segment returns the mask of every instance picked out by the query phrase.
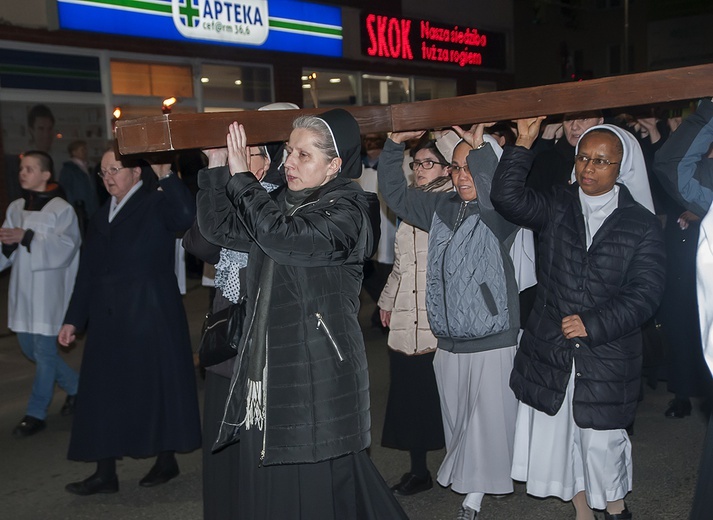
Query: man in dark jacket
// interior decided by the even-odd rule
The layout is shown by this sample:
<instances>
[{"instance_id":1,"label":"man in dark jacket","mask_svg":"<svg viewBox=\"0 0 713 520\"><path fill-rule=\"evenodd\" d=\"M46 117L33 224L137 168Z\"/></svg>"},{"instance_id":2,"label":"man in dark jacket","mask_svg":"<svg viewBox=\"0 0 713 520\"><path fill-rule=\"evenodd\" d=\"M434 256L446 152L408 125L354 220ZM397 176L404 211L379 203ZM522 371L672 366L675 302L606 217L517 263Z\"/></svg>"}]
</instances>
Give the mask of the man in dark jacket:
<instances>
[{"instance_id":1,"label":"man in dark jacket","mask_svg":"<svg viewBox=\"0 0 713 520\"><path fill-rule=\"evenodd\" d=\"M706 98L700 101L695 113L686 119L656 154L655 170L662 183L674 197L690 211L703 218L697 254L697 280L700 326L707 367L713 372L713 258L713 212L710 208L713 203L713 122L713 99ZM690 520L701 520L709 518L713 507L713 415L711 415L704 447Z\"/></svg>"},{"instance_id":2,"label":"man in dark jacket","mask_svg":"<svg viewBox=\"0 0 713 520\"><path fill-rule=\"evenodd\" d=\"M512 478L527 481L528 492L537 496L554 496L573 501L579 518L593 518L592 509L605 509L606 520L627 520L632 518L622 498L631 490L631 446L625 430L634 417L639 390L642 352L640 326L653 315L661 298L665 276L662 231L654 215L635 201L626 186L617 183L617 178L646 174L634 169L636 150L607 125L591 129L579 142L575 157L576 183L544 194L525 188L525 179L531 166L533 154L529 149L537 134L542 117L518 122L519 136L515 147L506 148L495 176L491 196L496 209L511 221L539 232L538 293L516 356L510 384L521 404L518 413Z\"/></svg>"}]
</instances>

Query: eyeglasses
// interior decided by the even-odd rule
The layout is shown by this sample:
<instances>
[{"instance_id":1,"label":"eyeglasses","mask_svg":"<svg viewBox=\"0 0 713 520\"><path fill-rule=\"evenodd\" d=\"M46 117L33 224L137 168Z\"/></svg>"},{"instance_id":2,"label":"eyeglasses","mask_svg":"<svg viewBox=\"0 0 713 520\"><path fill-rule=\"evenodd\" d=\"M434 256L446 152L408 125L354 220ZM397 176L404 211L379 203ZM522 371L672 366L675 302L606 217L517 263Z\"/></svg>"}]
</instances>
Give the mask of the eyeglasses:
<instances>
[{"instance_id":1,"label":"eyeglasses","mask_svg":"<svg viewBox=\"0 0 713 520\"><path fill-rule=\"evenodd\" d=\"M107 176L114 176L121 170L129 168L127 167L110 167L112 168L105 169L101 169L98 173L101 178L105 178Z\"/></svg>"},{"instance_id":2,"label":"eyeglasses","mask_svg":"<svg viewBox=\"0 0 713 520\"><path fill-rule=\"evenodd\" d=\"M467 164L462 166L457 165L455 164L451 164L450 166L453 174L458 174L462 171L466 173L470 173L470 170Z\"/></svg>"},{"instance_id":3,"label":"eyeglasses","mask_svg":"<svg viewBox=\"0 0 713 520\"><path fill-rule=\"evenodd\" d=\"M617 162L612 162L606 159L598 158L592 158L579 154L575 156L575 162L580 165L585 166L591 161L594 168L600 170L607 168L612 165L621 164Z\"/></svg>"},{"instance_id":4,"label":"eyeglasses","mask_svg":"<svg viewBox=\"0 0 713 520\"><path fill-rule=\"evenodd\" d=\"M446 163L442 163L435 161L429 160L424 161L413 161L409 163L410 170L415 170L420 167L425 170L430 170L437 164L445 167L450 166Z\"/></svg>"}]
</instances>

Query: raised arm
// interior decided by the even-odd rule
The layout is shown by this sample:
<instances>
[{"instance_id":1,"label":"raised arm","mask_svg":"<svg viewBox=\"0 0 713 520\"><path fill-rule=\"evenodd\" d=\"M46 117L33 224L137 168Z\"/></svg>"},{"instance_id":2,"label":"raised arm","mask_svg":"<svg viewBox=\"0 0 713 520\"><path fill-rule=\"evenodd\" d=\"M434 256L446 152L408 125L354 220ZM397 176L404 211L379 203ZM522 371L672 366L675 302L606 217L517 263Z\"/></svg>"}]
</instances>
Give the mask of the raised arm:
<instances>
[{"instance_id":1,"label":"raised arm","mask_svg":"<svg viewBox=\"0 0 713 520\"><path fill-rule=\"evenodd\" d=\"M386 142L379 159L378 170L378 177L379 191L389 207L398 217L419 228L428 231L439 200L444 194L425 192L408 187L403 171L403 155L405 147L404 143L412 133L394 133Z\"/></svg>"},{"instance_id":2,"label":"raised arm","mask_svg":"<svg viewBox=\"0 0 713 520\"><path fill-rule=\"evenodd\" d=\"M514 223L537 231L542 229L548 220L548 205L546 196L525 186L526 179L531 168L535 155L531 148L538 134L540 124L544 117L518 120L518 138L515 146L506 146L495 173L493 180L491 194L491 200L496 210L508 220Z\"/></svg>"},{"instance_id":3,"label":"raised arm","mask_svg":"<svg viewBox=\"0 0 713 520\"><path fill-rule=\"evenodd\" d=\"M654 169L662 184L674 198L699 216L705 215L713 200L713 160L707 157L713 138L713 100L704 98L700 103L695 113L686 119L669 137L655 156Z\"/></svg>"},{"instance_id":4,"label":"raised arm","mask_svg":"<svg viewBox=\"0 0 713 520\"><path fill-rule=\"evenodd\" d=\"M293 215L286 215L252 175L237 174L230 179L226 188L227 195L236 208L238 217L247 232L266 254L282 265L317 266L339 265L349 261L362 233L371 233L366 198L360 188L350 181L337 179L331 182L341 182L344 189L334 189L323 196L324 200L320 200L318 209L308 201L295 211Z\"/></svg>"}]
</instances>

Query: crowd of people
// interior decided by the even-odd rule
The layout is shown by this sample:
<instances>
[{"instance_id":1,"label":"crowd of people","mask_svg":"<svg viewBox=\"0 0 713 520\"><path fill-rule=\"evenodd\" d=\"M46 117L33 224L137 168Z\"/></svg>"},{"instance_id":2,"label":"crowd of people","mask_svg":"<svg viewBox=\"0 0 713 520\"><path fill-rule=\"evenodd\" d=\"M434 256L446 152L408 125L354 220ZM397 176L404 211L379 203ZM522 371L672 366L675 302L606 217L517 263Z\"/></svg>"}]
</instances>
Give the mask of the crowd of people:
<instances>
[{"instance_id":1,"label":"crowd of people","mask_svg":"<svg viewBox=\"0 0 713 520\"><path fill-rule=\"evenodd\" d=\"M657 117L639 108L637 117L595 111L427 131L361 136L356 119L343 109L295 118L288 142L253 146L239 121L230 125L225 147L206 150L195 197L172 165L120 157L113 143L102 156L95 177L83 141L72 142L56 183L50 154L30 149L21 155L18 178L21 196L9 205L0 234L0 268L12 267L9 291L9 326L37 371L25 415L12 433L25 438L44 430L56 382L67 395L61 413L73 416L68 459L97 464L91 477L65 485L75 495L118 492L117 458L157 458L140 486L159 486L180 475L175 454L202 448L204 518L406 519L397 497L427 492L435 481L464 497L453 519L477 519L485 497L512 494L514 481L525 482L528 495L572 501L575 519L630 520L634 515L624 500L633 491L631 436L642 391L642 366L650 385L665 379L673 399L662 413L675 420L691 415L694 397L710 407L713 360L713 248L713 101L705 98L687 119ZM245 322L229 358L205 367L205 402L201 427L188 325L174 270L174 239L182 234L185 250L215 269L211 312L244 304ZM390 383L381 445L409 452L410 468L389 488L370 459L371 427L369 378L363 335L358 316L362 289L377 303L373 324L387 333ZM691 519L706 518L713 505L713 426L710 422ZM56 343L68 348L79 335L87 335L79 375L63 361ZM427 452L446 448L434 479L427 464ZM651 337L662 334L668 350L657 348ZM279 102L263 109L296 109Z\"/></svg>"}]
</instances>

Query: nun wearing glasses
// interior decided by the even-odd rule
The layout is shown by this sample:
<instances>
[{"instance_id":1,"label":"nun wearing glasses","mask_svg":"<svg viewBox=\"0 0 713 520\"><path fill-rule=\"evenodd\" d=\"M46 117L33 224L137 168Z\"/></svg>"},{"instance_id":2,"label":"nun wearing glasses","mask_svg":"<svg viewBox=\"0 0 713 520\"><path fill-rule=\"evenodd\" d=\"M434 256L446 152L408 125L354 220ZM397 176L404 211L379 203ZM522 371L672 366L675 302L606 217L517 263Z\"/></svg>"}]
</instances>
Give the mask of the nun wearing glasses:
<instances>
[{"instance_id":1,"label":"nun wearing glasses","mask_svg":"<svg viewBox=\"0 0 713 520\"><path fill-rule=\"evenodd\" d=\"M539 497L555 496L573 502L577 520L595 519L593 510L604 510L605 520L628 520L634 517L623 500L632 488L631 444L625 428L634 420L639 393L642 356L641 325L655 313L663 293L665 276L664 246L661 226L651 211L651 199L641 150L630 133L610 125L596 125L581 136L576 149L574 173L575 183L539 193L524 186L534 155L530 149L537 136L542 118L518 120L519 136L515 146L506 147L494 178L491 196L495 208L510 221L533 229L539 234L538 290L534 307L529 318L516 355L510 385L519 401L512 478L527 483L527 493Z\"/></svg>"},{"instance_id":2,"label":"nun wearing glasses","mask_svg":"<svg viewBox=\"0 0 713 520\"><path fill-rule=\"evenodd\" d=\"M423 132L393 133L383 149L378 168L379 189L390 208L404 221L429 233L426 272L426 309L431 330L437 339L433 364L441 408L446 450L446 455L437 473L437 483L465 496L454 518L468 520L476 519L486 494L502 495L514 492L510 472L517 402L507 383L512 368L519 330L518 288L514 265L509 252L519 230L495 211L490 202L490 186L501 149L493 137L484 134L485 124L478 124L466 132L458 127L452 127L462 138L454 148L450 167L454 192L430 192L408 187L401 169L404 145L407 140L420 136Z\"/></svg>"}]
</instances>

